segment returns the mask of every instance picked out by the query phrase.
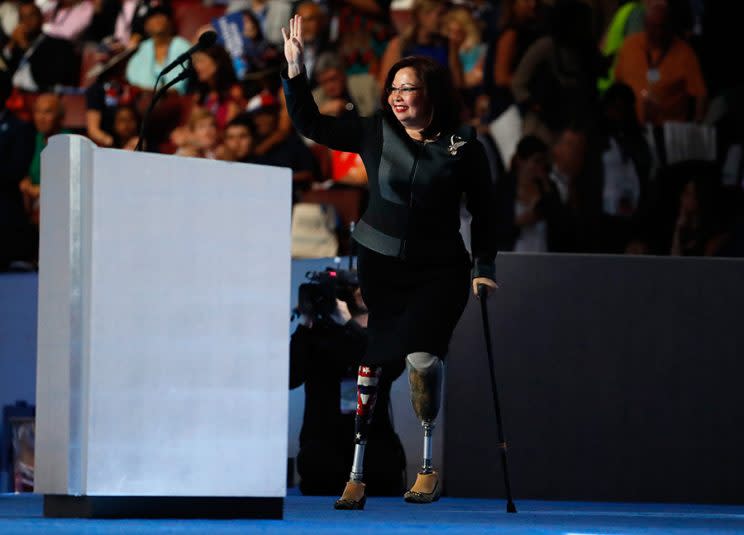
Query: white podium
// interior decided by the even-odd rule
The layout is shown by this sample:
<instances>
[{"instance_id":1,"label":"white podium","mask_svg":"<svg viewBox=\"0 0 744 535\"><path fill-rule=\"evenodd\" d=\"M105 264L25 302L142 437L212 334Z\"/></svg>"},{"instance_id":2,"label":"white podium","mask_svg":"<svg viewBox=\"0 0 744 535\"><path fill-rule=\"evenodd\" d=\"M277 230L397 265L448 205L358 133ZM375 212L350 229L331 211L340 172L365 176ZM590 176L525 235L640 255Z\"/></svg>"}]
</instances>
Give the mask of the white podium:
<instances>
[{"instance_id":1,"label":"white podium","mask_svg":"<svg viewBox=\"0 0 744 535\"><path fill-rule=\"evenodd\" d=\"M83 136L54 136L42 156L43 193L41 206L35 492L44 494L46 516L281 517L286 489L287 454L291 175L287 169L98 148Z\"/></svg>"}]
</instances>

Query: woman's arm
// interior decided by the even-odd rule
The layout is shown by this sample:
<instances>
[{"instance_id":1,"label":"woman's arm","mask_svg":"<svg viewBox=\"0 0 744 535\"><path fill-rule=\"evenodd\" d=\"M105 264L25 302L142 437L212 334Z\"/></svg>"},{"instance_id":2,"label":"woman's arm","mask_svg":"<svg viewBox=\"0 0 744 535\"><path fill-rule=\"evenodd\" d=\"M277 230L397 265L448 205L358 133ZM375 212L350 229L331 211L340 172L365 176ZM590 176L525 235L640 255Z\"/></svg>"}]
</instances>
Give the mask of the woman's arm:
<instances>
[{"instance_id":1,"label":"woman's arm","mask_svg":"<svg viewBox=\"0 0 744 535\"><path fill-rule=\"evenodd\" d=\"M86 110L86 123L88 136L97 144L104 147L111 147L113 144L113 137L100 128L102 115L100 111L91 109Z\"/></svg>"},{"instance_id":2,"label":"woman's arm","mask_svg":"<svg viewBox=\"0 0 744 535\"><path fill-rule=\"evenodd\" d=\"M292 123L288 113L284 91L280 90L278 95L280 103L278 125L275 131L266 138L254 148L254 154L259 156L267 153L270 149L286 140L292 131Z\"/></svg>"},{"instance_id":3,"label":"woman's arm","mask_svg":"<svg viewBox=\"0 0 744 535\"><path fill-rule=\"evenodd\" d=\"M465 86L463 70L459 55L459 46L455 43L448 41L448 65L453 83L456 89L460 89Z\"/></svg>"},{"instance_id":4,"label":"woman's arm","mask_svg":"<svg viewBox=\"0 0 744 535\"><path fill-rule=\"evenodd\" d=\"M402 52L401 47L401 41L399 35L390 40L385 50L381 59L380 68L378 75L378 86L384 90L383 86L388 73L390 69L395 63L401 59Z\"/></svg>"},{"instance_id":5,"label":"woman's arm","mask_svg":"<svg viewBox=\"0 0 744 535\"><path fill-rule=\"evenodd\" d=\"M495 279L496 236L495 219L495 194L488 162L484 148L479 141L474 140L469 143L473 146L466 157L469 164L466 171L467 180L466 185L466 194L467 208L472 217L471 228L471 249L474 263L473 274L474 278L484 277L493 280Z\"/></svg>"},{"instance_id":6,"label":"woman's arm","mask_svg":"<svg viewBox=\"0 0 744 535\"><path fill-rule=\"evenodd\" d=\"M516 52L516 30L510 29L504 32L499 38L497 42L496 53L493 76L495 85L499 86L508 87L511 85L512 77L512 66Z\"/></svg>"},{"instance_id":7,"label":"woman's arm","mask_svg":"<svg viewBox=\"0 0 744 535\"><path fill-rule=\"evenodd\" d=\"M289 65L282 75L287 111L297 130L306 137L336 150L360 153L362 146L363 133L366 119L354 118L336 118L320 114L309 87L303 64L301 17L296 15L290 21L290 31L282 30L285 42L285 56Z\"/></svg>"}]
</instances>

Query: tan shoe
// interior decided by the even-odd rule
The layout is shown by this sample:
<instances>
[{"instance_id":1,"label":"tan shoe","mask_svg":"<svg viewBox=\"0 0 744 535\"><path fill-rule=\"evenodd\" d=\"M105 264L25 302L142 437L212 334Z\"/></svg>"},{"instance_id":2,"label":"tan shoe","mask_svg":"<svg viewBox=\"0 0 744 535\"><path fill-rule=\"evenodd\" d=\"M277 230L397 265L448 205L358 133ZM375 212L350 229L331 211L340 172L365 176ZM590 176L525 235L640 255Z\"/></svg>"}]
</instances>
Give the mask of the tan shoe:
<instances>
[{"instance_id":1,"label":"tan shoe","mask_svg":"<svg viewBox=\"0 0 744 535\"><path fill-rule=\"evenodd\" d=\"M438 473L435 471L429 474L418 473L416 481L410 490L404 494L404 500L409 503L431 503L438 500L441 494L441 488L439 481Z\"/></svg>"},{"instance_id":2,"label":"tan shoe","mask_svg":"<svg viewBox=\"0 0 744 535\"><path fill-rule=\"evenodd\" d=\"M349 480L347 483L341 497L334 503L334 509L341 510L363 510L366 502L365 484L360 481Z\"/></svg>"}]
</instances>

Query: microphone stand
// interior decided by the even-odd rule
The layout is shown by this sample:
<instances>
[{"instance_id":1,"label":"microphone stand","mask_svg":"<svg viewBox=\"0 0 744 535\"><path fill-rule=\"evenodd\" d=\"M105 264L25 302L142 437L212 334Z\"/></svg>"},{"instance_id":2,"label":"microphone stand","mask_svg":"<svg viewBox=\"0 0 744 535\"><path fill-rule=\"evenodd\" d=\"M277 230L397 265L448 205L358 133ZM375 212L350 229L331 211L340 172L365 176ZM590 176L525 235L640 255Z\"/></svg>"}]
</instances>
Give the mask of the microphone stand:
<instances>
[{"instance_id":1,"label":"microphone stand","mask_svg":"<svg viewBox=\"0 0 744 535\"><path fill-rule=\"evenodd\" d=\"M175 78L168 82L158 90L157 86L163 73L161 72L156 79L153 96L143 117L139 135L139 139L134 151L144 151L144 142L147 129L147 122L157 102L172 86L181 81L186 79L190 76L195 73L190 60L185 67L182 65L183 70Z\"/></svg>"}]
</instances>

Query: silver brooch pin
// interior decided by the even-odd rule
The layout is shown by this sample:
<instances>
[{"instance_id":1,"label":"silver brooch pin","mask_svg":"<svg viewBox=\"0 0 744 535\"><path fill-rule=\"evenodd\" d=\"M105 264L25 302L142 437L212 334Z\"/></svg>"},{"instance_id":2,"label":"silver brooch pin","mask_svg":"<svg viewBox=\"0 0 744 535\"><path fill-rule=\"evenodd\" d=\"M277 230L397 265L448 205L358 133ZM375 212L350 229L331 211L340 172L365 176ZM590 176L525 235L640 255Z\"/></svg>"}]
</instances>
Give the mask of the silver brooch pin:
<instances>
[{"instance_id":1,"label":"silver brooch pin","mask_svg":"<svg viewBox=\"0 0 744 535\"><path fill-rule=\"evenodd\" d=\"M454 135L451 137L450 144L448 148L451 155L456 155L459 148L466 144L466 141L462 140L459 136Z\"/></svg>"}]
</instances>

